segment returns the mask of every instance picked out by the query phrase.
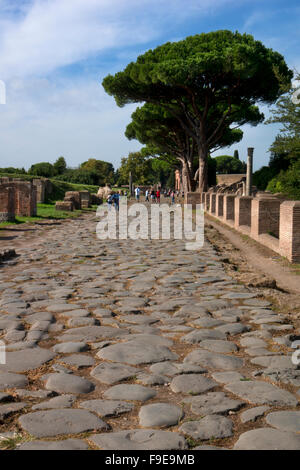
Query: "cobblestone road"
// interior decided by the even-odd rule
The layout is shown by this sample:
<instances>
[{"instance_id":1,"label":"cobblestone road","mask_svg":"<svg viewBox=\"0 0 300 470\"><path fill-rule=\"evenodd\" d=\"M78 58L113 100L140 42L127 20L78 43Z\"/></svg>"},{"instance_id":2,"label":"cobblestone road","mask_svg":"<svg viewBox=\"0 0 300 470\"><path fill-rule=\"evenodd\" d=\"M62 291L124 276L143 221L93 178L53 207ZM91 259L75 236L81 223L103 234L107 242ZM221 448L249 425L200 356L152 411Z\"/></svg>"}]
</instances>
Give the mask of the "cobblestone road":
<instances>
[{"instance_id":1,"label":"cobblestone road","mask_svg":"<svg viewBox=\"0 0 300 470\"><path fill-rule=\"evenodd\" d=\"M298 337L289 319L273 311L269 303L229 277L212 246L207 243L201 251L186 251L183 241L108 240L100 242L95 235L96 219L93 214L83 219L69 221L46 232L34 246L19 250L20 257L3 265L0 271L0 338L6 345L6 364L0 365L0 434L3 447L8 437L20 449L207 449L300 449L300 415L297 392L300 387L300 372L291 360L291 342Z\"/></svg>"}]
</instances>

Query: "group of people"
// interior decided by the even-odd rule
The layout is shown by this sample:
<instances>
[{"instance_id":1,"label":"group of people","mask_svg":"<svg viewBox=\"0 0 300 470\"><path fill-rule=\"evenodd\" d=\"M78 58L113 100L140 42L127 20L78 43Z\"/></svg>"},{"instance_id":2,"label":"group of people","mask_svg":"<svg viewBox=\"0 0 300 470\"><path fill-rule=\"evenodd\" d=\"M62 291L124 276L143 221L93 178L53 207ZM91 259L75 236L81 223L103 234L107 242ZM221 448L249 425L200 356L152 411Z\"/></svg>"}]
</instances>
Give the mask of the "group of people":
<instances>
[{"instance_id":1,"label":"group of people","mask_svg":"<svg viewBox=\"0 0 300 470\"><path fill-rule=\"evenodd\" d=\"M145 194L145 200L146 202L157 203L159 204L161 199L161 195L162 193L165 198L170 197L171 201L171 204L175 204L175 199L179 197L180 193L177 189L177 191L170 189L169 190L165 189L163 191L160 189L154 190L153 188L151 189L146 189ZM140 199L140 188L138 187L136 188L135 189L135 196L137 201L141 200ZM181 194L182 198L184 197L184 193L182 190Z\"/></svg>"},{"instance_id":2,"label":"group of people","mask_svg":"<svg viewBox=\"0 0 300 470\"><path fill-rule=\"evenodd\" d=\"M182 190L181 194L177 189L177 191L170 189L168 190L166 189L162 191L159 188L156 190L152 188L150 189L146 189L145 194L145 202L158 203L159 205L161 198L162 193L165 198L170 198L171 205L175 204L176 198L180 197L184 198L184 193ZM113 191L109 195L107 199L107 203L110 210L113 205L117 211L118 209L119 211L120 196L127 196L127 191L123 192L124 191L117 192ZM137 186L134 191L135 193L135 198L138 203L140 200L141 189Z\"/></svg>"}]
</instances>

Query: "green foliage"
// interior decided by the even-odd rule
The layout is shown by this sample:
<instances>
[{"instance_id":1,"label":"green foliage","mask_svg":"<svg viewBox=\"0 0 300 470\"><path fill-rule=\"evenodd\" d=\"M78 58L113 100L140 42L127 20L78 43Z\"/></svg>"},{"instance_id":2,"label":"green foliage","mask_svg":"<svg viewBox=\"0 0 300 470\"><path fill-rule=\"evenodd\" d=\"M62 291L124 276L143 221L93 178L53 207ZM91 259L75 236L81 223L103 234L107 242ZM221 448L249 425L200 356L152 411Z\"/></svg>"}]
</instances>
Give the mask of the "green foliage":
<instances>
[{"instance_id":1,"label":"green foliage","mask_svg":"<svg viewBox=\"0 0 300 470\"><path fill-rule=\"evenodd\" d=\"M9 168L0 168L0 174L5 174L5 173L10 175L13 174L20 174L25 175L26 173L26 171L23 167L22 169L11 167L7 167Z\"/></svg>"},{"instance_id":2,"label":"green foliage","mask_svg":"<svg viewBox=\"0 0 300 470\"><path fill-rule=\"evenodd\" d=\"M213 159L216 161L216 169L217 173L222 174L234 174L245 173L246 171L246 163L241 161L238 159L234 157L226 155L221 155L223 156L218 156Z\"/></svg>"},{"instance_id":3,"label":"green foliage","mask_svg":"<svg viewBox=\"0 0 300 470\"><path fill-rule=\"evenodd\" d=\"M260 190L264 190L267 188L268 184L271 180L276 175L276 171L268 166L264 166L257 171L253 173L253 184Z\"/></svg>"},{"instance_id":4,"label":"green foliage","mask_svg":"<svg viewBox=\"0 0 300 470\"><path fill-rule=\"evenodd\" d=\"M239 159L239 153L237 149L233 151L235 152L234 153L233 157L237 159Z\"/></svg>"},{"instance_id":5,"label":"green foliage","mask_svg":"<svg viewBox=\"0 0 300 470\"><path fill-rule=\"evenodd\" d=\"M128 103L145 101L162 107L178 120L181 126L197 144L199 157L205 163L210 152L223 146L225 141L232 143L241 139L242 132L232 128L248 123L256 125L265 118L254 103L258 102L273 103L282 93L282 84L289 84L293 74L288 68L282 56L271 49L267 49L261 42L257 41L250 35L223 30L192 36L178 42L169 42L138 57L136 61L129 64L124 71L105 77L103 85L107 93L114 96L117 104L123 106ZM202 189L206 187L205 175L201 175L201 185Z\"/></svg>"},{"instance_id":6,"label":"green foliage","mask_svg":"<svg viewBox=\"0 0 300 470\"><path fill-rule=\"evenodd\" d=\"M45 177L49 178L54 176L55 172L53 165L47 162L40 162L42 163L38 163L31 166L28 172L28 174L36 176Z\"/></svg>"},{"instance_id":7,"label":"green foliage","mask_svg":"<svg viewBox=\"0 0 300 470\"><path fill-rule=\"evenodd\" d=\"M60 157L59 157L53 165L54 169L56 175L60 175L64 173L66 171L67 167L66 161L64 157L62 156Z\"/></svg>"},{"instance_id":8,"label":"green foliage","mask_svg":"<svg viewBox=\"0 0 300 470\"><path fill-rule=\"evenodd\" d=\"M90 184L96 184L103 185L106 183L112 184L114 181L114 168L111 163L100 160L93 158L89 158L86 162L82 163L80 169L90 172L91 175L96 175L94 179L95 183L87 183ZM77 181L80 182L82 181Z\"/></svg>"},{"instance_id":9,"label":"green foliage","mask_svg":"<svg viewBox=\"0 0 300 470\"><path fill-rule=\"evenodd\" d=\"M149 183L149 174L151 174L151 168L150 159L146 157L140 152L130 152L128 156L121 159L121 165L119 168L119 179L117 184L121 185L124 184L128 184L129 180L129 174L131 171L133 182L135 184L143 185Z\"/></svg>"},{"instance_id":10,"label":"green foliage","mask_svg":"<svg viewBox=\"0 0 300 470\"><path fill-rule=\"evenodd\" d=\"M278 175L269 182L267 189L273 193L281 192L291 199L300 200L300 158L297 162L293 163L289 169L285 171L281 171Z\"/></svg>"}]
</instances>

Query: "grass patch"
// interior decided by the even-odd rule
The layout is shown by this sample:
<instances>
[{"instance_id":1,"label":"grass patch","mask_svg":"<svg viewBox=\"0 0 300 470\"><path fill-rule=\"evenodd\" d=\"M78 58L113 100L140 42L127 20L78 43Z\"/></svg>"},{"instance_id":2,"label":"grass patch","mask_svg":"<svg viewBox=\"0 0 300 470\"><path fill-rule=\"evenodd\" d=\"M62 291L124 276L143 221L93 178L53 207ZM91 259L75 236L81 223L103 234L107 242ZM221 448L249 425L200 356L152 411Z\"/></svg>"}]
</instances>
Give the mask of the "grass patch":
<instances>
[{"instance_id":1,"label":"grass patch","mask_svg":"<svg viewBox=\"0 0 300 470\"><path fill-rule=\"evenodd\" d=\"M70 218L75 218L86 212L91 212L96 211L97 207L96 204L90 208L86 209L71 211L72 212L66 211L59 211L55 209L55 204L37 204L37 215L33 217L17 216L16 215L15 222L4 222L0 223L0 228L5 228L6 226L17 225L27 223L34 223L45 220L49 219L54 220L58 220Z\"/></svg>"}]
</instances>

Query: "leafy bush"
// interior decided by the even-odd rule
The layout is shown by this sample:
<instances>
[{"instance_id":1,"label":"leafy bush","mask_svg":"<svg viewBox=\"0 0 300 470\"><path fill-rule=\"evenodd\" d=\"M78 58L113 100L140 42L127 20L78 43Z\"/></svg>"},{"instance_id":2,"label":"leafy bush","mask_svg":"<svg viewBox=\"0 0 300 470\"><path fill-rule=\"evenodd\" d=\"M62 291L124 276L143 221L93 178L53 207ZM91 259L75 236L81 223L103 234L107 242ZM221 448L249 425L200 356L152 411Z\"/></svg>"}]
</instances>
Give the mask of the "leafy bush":
<instances>
[{"instance_id":1,"label":"leafy bush","mask_svg":"<svg viewBox=\"0 0 300 470\"><path fill-rule=\"evenodd\" d=\"M291 199L300 200L300 159L295 163L286 171L282 171L268 183L267 189L273 193L280 192L284 194Z\"/></svg>"}]
</instances>

